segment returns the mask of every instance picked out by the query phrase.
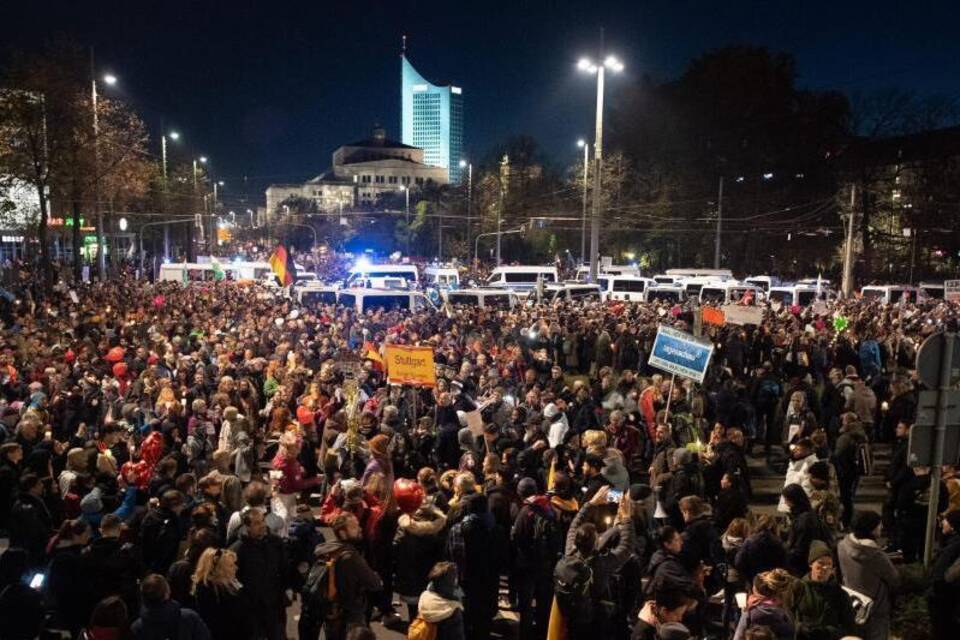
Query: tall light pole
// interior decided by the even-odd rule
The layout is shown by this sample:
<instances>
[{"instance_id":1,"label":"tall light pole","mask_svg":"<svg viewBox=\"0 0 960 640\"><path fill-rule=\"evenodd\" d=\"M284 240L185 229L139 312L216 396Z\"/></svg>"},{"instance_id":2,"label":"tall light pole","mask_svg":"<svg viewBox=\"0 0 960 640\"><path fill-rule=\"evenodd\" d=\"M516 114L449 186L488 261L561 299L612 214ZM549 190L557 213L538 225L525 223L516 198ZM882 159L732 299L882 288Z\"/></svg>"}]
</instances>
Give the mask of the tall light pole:
<instances>
[{"instance_id":1,"label":"tall light pole","mask_svg":"<svg viewBox=\"0 0 960 640\"><path fill-rule=\"evenodd\" d=\"M405 222L406 226L405 241L405 253L409 258L410 252L410 188L406 185L402 185L398 188L405 193Z\"/></svg>"},{"instance_id":2,"label":"tall light pole","mask_svg":"<svg viewBox=\"0 0 960 640\"><path fill-rule=\"evenodd\" d=\"M467 167L468 171L467 198L467 230L466 235L467 255L468 263L470 258L469 251L469 245L471 244L472 222L472 163L462 159L458 162L461 168Z\"/></svg>"},{"instance_id":3,"label":"tall light pole","mask_svg":"<svg viewBox=\"0 0 960 640\"><path fill-rule=\"evenodd\" d=\"M723 195L724 179L722 174L719 179L718 196L717 219L715 238L715 246L714 269L720 269L721 251L722 214L723 200Z\"/></svg>"},{"instance_id":4,"label":"tall light pole","mask_svg":"<svg viewBox=\"0 0 960 640\"><path fill-rule=\"evenodd\" d=\"M94 180L93 184L94 190L93 198L95 211L97 219L97 252L98 276L101 281L105 281L106 275L105 250L105 236L104 221L100 203L99 146L99 141L98 91L93 47L90 52L91 80L91 100L94 156ZM102 77L104 83L110 86L116 84L117 78L111 74L106 74Z\"/></svg>"},{"instance_id":5,"label":"tall light pole","mask_svg":"<svg viewBox=\"0 0 960 640\"><path fill-rule=\"evenodd\" d=\"M602 163L603 109L605 71L609 70L614 73L621 72L625 66L615 57L611 55L605 57L600 64L594 64L589 58L582 58L578 63L578 69L584 72L597 74L596 123L594 150L594 187L591 222L590 263L590 278L592 282L596 281L598 272L600 211Z\"/></svg>"},{"instance_id":6,"label":"tall light pole","mask_svg":"<svg viewBox=\"0 0 960 640\"><path fill-rule=\"evenodd\" d=\"M205 156L201 156L198 158L194 158L192 162L194 201L197 205L200 198L198 185L199 169L198 163L205 165L209 159ZM204 237L203 214L199 211L196 215L196 227L200 233L200 241L203 242Z\"/></svg>"},{"instance_id":7,"label":"tall light pole","mask_svg":"<svg viewBox=\"0 0 960 640\"><path fill-rule=\"evenodd\" d=\"M587 215L588 193L589 145L585 140L580 139L577 144L584 149L583 168L583 191L582 204L581 235L580 264L586 264L586 225Z\"/></svg>"},{"instance_id":8,"label":"tall light pole","mask_svg":"<svg viewBox=\"0 0 960 640\"><path fill-rule=\"evenodd\" d=\"M162 200L164 212L166 214L166 205L168 194L167 146L167 139L174 141L178 140L180 136L177 131L172 131L161 135L161 152L163 185L163 195ZM165 224L163 228L164 234L164 259L169 258L169 226Z\"/></svg>"}]
</instances>

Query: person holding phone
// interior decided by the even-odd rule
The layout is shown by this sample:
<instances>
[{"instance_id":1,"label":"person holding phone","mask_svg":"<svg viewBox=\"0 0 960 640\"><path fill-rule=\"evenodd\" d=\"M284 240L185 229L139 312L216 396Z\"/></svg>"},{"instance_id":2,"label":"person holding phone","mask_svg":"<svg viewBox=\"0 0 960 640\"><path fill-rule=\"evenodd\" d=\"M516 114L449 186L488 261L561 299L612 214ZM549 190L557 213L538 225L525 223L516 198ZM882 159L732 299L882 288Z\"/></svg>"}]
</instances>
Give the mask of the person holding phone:
<instances>
[{"instance_id":1,"label":"person holding phone","mask_svg":"<svg viewBox=\"0 0 960 640\"><path fill-rule=\"evenodd\" d=\"M12 547L0 554L0 618L3 622L2 636L13 638L34 638L38 636L43 626L45 614L42 595L41 589L30 585L43 582L45 574L32 569L28 552L22 548Z\"/></svg>"}]
</instances>

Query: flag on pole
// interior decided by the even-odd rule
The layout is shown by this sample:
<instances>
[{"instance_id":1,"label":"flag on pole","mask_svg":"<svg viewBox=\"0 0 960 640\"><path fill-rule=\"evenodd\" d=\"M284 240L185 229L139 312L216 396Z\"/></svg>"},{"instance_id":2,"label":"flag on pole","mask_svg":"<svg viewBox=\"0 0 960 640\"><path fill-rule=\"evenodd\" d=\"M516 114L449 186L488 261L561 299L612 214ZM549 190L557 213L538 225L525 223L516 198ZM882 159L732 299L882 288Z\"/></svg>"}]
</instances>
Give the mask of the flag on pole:
<instances>
[{"instance_id":1,"label":"flag on pole","mask_svg":"<svg viewBox=\"0 0 960 640\"><path fill-rule=\"evenodd\" d=\"M364 341L362 348L364 359L367 359L371 361L375 370L384 371L384 362L379 352L371 341Z\"/></svg>"},{"instance_id":2,"label":"flag on pole","mask_svg":"<svg viewBox=\"0 0 960 640\"><path fill-rule=\"evenodd\" d=\"M225 276L225 272L221 264L215 256L211 256L211 264L215 281L220 281L224 280Z\"/></svg>"},{"instance_id":3,"label":"flag on pole","mask_svg":"<svg viewBox=\"0 0 960 640\"><path fill-rule=\"evenodd\" d=\"M269 258L269 263L274 273L282 286L287 286L292 285L295 280L295 270L292 258L283 245L278 245Z\"/></svg>"}]
</instances>

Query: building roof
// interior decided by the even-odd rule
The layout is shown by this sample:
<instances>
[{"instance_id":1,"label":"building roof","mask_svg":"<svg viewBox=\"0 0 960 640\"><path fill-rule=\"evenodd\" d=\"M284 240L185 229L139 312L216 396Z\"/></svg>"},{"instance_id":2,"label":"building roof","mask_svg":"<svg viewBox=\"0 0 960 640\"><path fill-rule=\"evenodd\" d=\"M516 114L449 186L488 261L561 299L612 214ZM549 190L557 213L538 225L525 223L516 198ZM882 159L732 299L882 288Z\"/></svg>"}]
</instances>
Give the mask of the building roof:
<instances>
[{"instance_id":1,"label":"building roof","mask_svg":"<svg viewBox=\"0 0 960 640\"><path fill-rule=\"evenodd\" d=\"M344 147L359 147L382 148L416 149L420 148L401 143L401 142L385 138L370 137L366 139L346 144Z\"/></svg>"},{"instance_id":2,"label":"building roof","mask_svg":"<svg viewBox=\"0 0 960 640\"><path fill-rule=\"evenodd\" d=\"M352 186L354 183L350 180L337 177L332 169L327 169L322 173L306 181L306 184L322 184L348 186Z\"/></svg>"}]
</instances>

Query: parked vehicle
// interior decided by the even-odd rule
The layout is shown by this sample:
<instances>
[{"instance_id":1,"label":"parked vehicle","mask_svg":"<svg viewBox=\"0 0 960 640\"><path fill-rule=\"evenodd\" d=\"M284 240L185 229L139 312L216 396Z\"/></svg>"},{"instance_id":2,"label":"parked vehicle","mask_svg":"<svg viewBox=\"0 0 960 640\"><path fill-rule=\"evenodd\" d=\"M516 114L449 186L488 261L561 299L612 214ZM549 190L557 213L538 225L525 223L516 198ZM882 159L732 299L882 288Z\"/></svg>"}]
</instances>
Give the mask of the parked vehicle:
<instances>
[{"instance_id":1,"label":"parked vehicle","mask_svg":"<svg viewBox=\"0 0 960 640\"><path fill-rule=\"evenodd\" d=\"M543 288L542 298L543 302L550 304L555 304L565 300L572 300L588 302L601 302L603 298L601 288L598 284L594 284L584 283L580 284L574 283L563 283L565 284L547 285ZM535 300L538 293L535 288L528 295L528 300Z\"/></svg>"},{"instance_id":2,"label":"parked vehicle","mask_svg":"<svg viewBox=\"0 0 960 640\"><path fill-rule=\"evenodd\" d=\"M303 287L298 287L296 291L296 295L299 302L304 305L317 304L332 304L337 302L337 295L339 288L335 285L326 285L316 281Z\"/></svg>"},{"instance_id":3,"label":"parked vehicle","mask_svg":"<svg viewBox=\"0 0 960 640\"><path fill-rule=\"evenodd\" d=\"M185 283L210 282L216 280L214 263L183 263L167 263L161 265L158 280L163 281L172 281ZM269 263L248 263L226 262L219 265L219 269L223 271L225 280L230 281L249 280L264 281L274 275Z\"/></svg>"},{"instance_id":4,"label":"parked vehicle","mask_svg":"<svg viewBox=\"0 0 960 640\"><path fill-rule=\"evenodd\" d=\"M647 288L646 293L646 298L647 302L659 301L673 303L681 303L686 297L686 293L682 285L676 284L658 283Z\"/></svg>"},{"instance_id":5,"label":"parked vehicle","mask_svg":"<svg viewBox=\"0 0 960 640\"><path fill-rule=\"evenodd\" d=\"M706 283L699 291L699 300L702 305L708 303L718 305L730 304L757 305L763 294L763 290L757 286L733 281Z\"/></svg>"},{"instance_id":6,"label":"parked vehicle","mask_svg":"<svg viewBox=\"0 0 960 640\"><path fill-rule=\"evenodd\" d=\"M550 266L501 266L495 268L488 279L487 285L492 287L507 288L515 290L529 290L536 287L539 280L545 283L556 283L559 279L556 267Z\"/></svg>"},{"instance_id":7,"label":"parked vehicle","mask_svg":"<svg viewBox=\"0 0 960 640\"><path fill-rule=\"evenodd\" d=\"M718 280L730 280L734 278L731 270L727 269L686 268L678 268L676 269L668 269L664 274L668 276L675 276L687 278L712 278Z\"/></svg>"},{"instance_id":8,"label":"parked vehicle","mask_svg":"<svg viewBox=\"0 0 960 640\"><path fill-rule=\"evenodd\" d=\"M384 278L402 278L415 287L419 282L419 275L417 267L413 265L387 264L376 265L368 264L357 264L350 271L347 281L347 286L355 286L355 284L367 279Z\"/></svg>"},{"instance_id":9,"label":"parked vehicle","mask_svg":"<svg viewBox=\"0 0 960 640\"><path fill-rule=\"evenodd\" d=\"M771 287L767 295L768 302L776 302L788 306L796 305L803 307L811 305L815 302L820 301L824 301L836 298L836 293L821 284L819 296L817 286L806 284L794 284L775 287Z\"/></svg>"},{"instance_id":10,"label":"parked vehicle","mask_svg":"<svg viewBox=\"0 0 960 640\"><path fill-rule=\"evenodd\" d=\"M613 300L632 301L646 301L646 289L657 284L653 279L630 275L609 275L605 274L598 278L598 283L600 287L605 301Z\"/></svg>"},{"instance_id":11,"label":"parked vehicle","mask_svg":"<svg viewBox=\"0 0 960 640\"><path fill-rule=\"evenodd\" d=\"M919 288L909 285L874 285L861 287L861 298L866 301L879 301L885 304L891 304L898 303L902 301L909 302L917 302L920 292Z\"/></svg>"},{"instance_id":12,"label":"parked vehicle","mask_svg":"<svg viewBox=\"0 0 960 640\"><path fill-rule=\"evenodd\" d=\"M452 305L460 305L477 306L484 309L492 308L499 309L511 309L519 302L519 296L512 291L496 288L475 288L473 289L464 289L448 290L441 293L444 299Z\"/></svg>"},{"instance_id":13,"label":"parked vehicle","mask_svg":"<svg viewBox=\"0 0 960 640\"><path fill-rule=\"evenodd\" d=\"M766 292L770 291L771 287L780 286L781 282L779 277L766 275L750 276L742 281L743 282L757 287Z\"/></svg>"},{"instance_id":14,"label":"parked vehicle","mask_svg":"<svg viewBox=\"0 0 960 640\"><path fill-rule=\"evenodd\" d=\"M923 296L932 299L944 299L945 291L945 287L943 282L920 282L919 288Z\"/></svg>"},{"instance_id":15,"label":"parked vehicle","mask_svg":"<svg viewBox=\"0 0 960 640\"><path fill-rule=\"evenodd\" d=\"M423 280L424 286L431 286L439 288L445 288L456 287L460 285L460 275L458 269L451 267L445 267L429 266L424 269Z\"/></svg>"},{"instance_id":16,"label":"parked vehicle","mask_svg":"<svg viewBox=\"0 0 960 640\"><path fill-rule=\"evenodd\" d=\"M611 265L607 266L599 266L599 275L633 275L638 276L641 274L639 267L632 265ZM590 265L583 265L577 268L574 280L580 282L587 282L589 279L590 269Z\"/></svg>"},{"instance_id":17,"label":"parked vehicle","mask_svg":"<svg viewBox=\"0 0 960 640\"><path fill-rule=\"evenodd\" d=\"M340 305L354 307L358 313L364 313L369 310L381 308L388 310L408 310L419 311L431 309L435 310L436 306L420 291L355 288L341 289L337 294L337 300Z\"/></svg>"}]
</instances>

